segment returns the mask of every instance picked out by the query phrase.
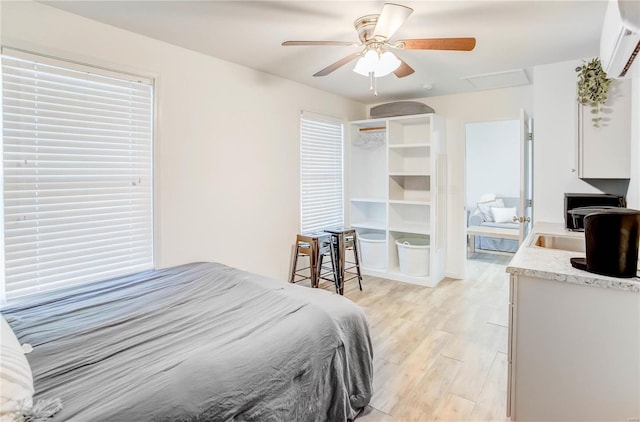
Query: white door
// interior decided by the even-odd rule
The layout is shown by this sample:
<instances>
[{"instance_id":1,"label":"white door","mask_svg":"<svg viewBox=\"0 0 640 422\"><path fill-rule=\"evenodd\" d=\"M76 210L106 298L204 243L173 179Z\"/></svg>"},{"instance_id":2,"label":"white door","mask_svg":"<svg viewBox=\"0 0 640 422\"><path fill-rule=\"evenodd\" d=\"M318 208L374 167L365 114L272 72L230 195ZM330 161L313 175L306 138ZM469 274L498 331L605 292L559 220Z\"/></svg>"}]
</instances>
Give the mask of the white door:
<instances>
[{"instance_id":1,"label":"white door","mask_svg":"<svg viewBox=\"0 0 640 422\"><path fill-rule=\"evenodd\" d=\"M533 213L532 209L533 201L532 171L533 167L532 163L533 157L533 120L529 119L525 111L521 108L520 115L520 201L519 205L520 215L514 218L514 222L519 222L519 241L521 245L525 238L530 232L533 219Z\"/></svg>"}]
</instances>

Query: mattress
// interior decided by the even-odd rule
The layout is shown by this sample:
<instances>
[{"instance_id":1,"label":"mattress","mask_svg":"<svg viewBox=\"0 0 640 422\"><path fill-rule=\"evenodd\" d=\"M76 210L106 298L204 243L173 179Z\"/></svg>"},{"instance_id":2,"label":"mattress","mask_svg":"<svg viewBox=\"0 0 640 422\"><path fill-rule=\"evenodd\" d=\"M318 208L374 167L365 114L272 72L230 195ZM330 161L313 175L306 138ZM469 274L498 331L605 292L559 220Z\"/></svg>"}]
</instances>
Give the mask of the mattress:
<instances>
[{"instance_id":1,"label":"mattress","mask_svg":"<svg viewBox=\"0 0 640 422\"><path fill-rule=\"evenodd\" d=\"M166 269L146 272L93 284L79 290L67 290L54 297L44 295L27 305L5 308L3 313L21 341L33 345L33 352L27 355L34 376L35 400L61 398L64 407L51 421L220 421L224 420L269 421L340 421L353 419L369 401L372 393L372 349L367 320L361 309L344 297L320 290L292 285L216 263L193 263Z\"/></svg>"}]
</instances>

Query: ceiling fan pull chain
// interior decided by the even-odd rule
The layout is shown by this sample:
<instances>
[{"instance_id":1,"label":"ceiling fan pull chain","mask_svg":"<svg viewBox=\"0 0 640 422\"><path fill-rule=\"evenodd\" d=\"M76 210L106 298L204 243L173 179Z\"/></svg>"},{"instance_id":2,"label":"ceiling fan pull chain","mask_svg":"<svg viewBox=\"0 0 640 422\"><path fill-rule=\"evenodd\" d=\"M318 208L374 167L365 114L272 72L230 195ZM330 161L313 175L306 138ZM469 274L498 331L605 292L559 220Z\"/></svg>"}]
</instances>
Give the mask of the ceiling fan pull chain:
<instances>
[{"instance_id":1,"label":"ceiling fan pull chain","mask_svg":"<svg viewBox=\"0 0 640 422\"><path fill-rule=\"evenodd\" d=\"M377 80L375 77L375 76L374 72L371 72L370 75L373 92L374 96L376 96L378 95L377 86Z\"/></svg>"},{"instance_id":2,"label":"ceiling fan pull chain","mask_svg":"<svg viewBox=\"0 0 640 422\"><path fill-rule=\"evenodd\" d=\"M369 90L373 92L374 96L376 96L378 95L377 88L377 81L375 77L375 73L373 72L369 72L370 84L370 86Z\"/></svg>"}]
</instances>

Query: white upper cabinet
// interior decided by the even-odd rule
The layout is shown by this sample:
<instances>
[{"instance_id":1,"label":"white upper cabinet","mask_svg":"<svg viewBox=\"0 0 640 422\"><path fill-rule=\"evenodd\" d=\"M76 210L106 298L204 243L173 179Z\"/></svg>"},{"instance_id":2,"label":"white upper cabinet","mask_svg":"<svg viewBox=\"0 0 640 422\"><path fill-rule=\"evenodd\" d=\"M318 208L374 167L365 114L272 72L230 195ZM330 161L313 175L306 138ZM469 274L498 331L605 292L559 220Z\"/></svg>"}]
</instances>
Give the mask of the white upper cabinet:
<instances>
[{"instance_id":1,"label":"white upper cabinet","mask_svg":"<svg viewBox=\"0 0 640 422\"><path fill-rule=\"evenodd\" d=\"M610 89L609 98L600 114L603 118L598 127L594 127L592 120L591 106L578 105L578 177L585 179L630 179L631 119L631 80L613 80Z\"/></svg>"}]
</instances>

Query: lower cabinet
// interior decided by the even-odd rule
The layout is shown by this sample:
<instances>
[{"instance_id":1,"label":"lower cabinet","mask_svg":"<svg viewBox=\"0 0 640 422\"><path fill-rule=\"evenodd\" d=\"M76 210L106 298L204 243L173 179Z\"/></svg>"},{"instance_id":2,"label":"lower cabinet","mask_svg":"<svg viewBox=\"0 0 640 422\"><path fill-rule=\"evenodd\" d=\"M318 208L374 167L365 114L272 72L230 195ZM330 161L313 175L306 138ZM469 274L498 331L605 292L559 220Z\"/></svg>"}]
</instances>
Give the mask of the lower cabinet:
<instances>
[{"instance_id":1,"label":"lower cabinet","mask_svg":"<svg viewBox=\"0 0 640 422\"><path fill-rule=\"evenodd\" d=\"M507 411L512 420L527 420L564 421L570 420L591 421L615 420L620 421L638 421L640 417L640 293L613 288L606 288L511 274L510 284Z\"/></svg>"}]
</instances>

